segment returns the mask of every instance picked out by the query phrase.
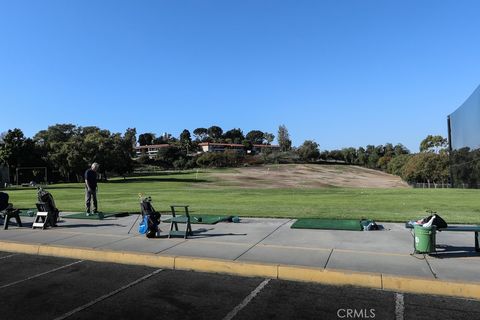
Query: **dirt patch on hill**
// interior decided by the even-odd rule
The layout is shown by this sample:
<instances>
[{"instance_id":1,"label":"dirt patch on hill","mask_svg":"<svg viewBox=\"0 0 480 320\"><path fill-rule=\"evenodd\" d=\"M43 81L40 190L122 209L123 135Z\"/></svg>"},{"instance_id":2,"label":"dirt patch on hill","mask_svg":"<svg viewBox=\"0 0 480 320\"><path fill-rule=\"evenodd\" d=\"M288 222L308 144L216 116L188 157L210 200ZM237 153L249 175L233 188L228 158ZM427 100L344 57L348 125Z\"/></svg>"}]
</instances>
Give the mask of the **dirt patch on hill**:
<instances>
[{"instance_id":1,"label":"dirt patch on hill","mask_svg":"<svg viewBox=\"0 0 480 320\"><path fill-rule=\"evenodd\" d=\"M299 165L273 165L257 167L253 167L237 168L232 171L224 172L214 172L210 174L216 181L215 185L222 186L226 186L252 188L317 188L334 186L339 187L378 188L407 188L408 185L396 176L378 171L355 166L334 165L297 164Z\"/></svg>"}]
</instances>

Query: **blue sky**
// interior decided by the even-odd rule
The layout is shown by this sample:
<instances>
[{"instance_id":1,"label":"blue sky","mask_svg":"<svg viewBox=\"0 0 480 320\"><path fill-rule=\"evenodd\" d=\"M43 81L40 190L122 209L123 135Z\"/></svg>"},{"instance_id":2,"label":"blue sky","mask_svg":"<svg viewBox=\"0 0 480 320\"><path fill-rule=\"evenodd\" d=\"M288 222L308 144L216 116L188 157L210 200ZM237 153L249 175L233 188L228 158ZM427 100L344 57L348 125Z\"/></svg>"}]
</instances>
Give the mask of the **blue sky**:
<instances>
[{"instance_id":1,"label":"blue sky","mask_svg":"<svg viewBox=\"0 0 480 320\"><path fill-rule=\"evenodd\" d=\"M54 123L72 123L83 126L95 125L120 133L128 127L136 127L138 132L171 133L176 136L183 130L218 125L224 129L241 128L246 133L254 128L276 134L279 124L286 124L295 146L307 139L315 140L323 150L371 144L402 143L417 152L420 141L428 134L447 135L446 117L465 101L480 83L479 1L388 1L359 0L305 1L258 0L224 1L151 1L89 0L0 1L0 132L19 126L28 137Z\"/></svg>"}]
</instances>

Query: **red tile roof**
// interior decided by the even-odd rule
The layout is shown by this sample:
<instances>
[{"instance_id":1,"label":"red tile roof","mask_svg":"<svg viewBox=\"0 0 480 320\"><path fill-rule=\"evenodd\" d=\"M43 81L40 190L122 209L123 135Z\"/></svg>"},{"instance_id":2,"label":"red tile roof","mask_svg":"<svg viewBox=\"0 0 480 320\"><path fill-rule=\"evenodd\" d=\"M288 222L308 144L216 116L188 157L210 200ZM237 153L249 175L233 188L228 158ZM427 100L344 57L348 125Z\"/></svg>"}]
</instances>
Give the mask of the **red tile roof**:
<instances>
[{"instance_id":1,"label":"red tile roof","mask_svg":"<svg viewBox=\"0 0 480 320\"><path fill-rule=\"evenodd\" d=\"M170 146L169 144L158 144L156 145L147 145L141 146L137 146L134 148L138 150L141 149L158 148L162 148Z\"/></svg>"},{"instance_id":2,"label":"red tile roof","mask_svg":"<svg viewBox=\"0 0 480 320\"><path fill-rule=\"evenodd\" d=\"M244 147L244 145L242 144L237 144L219 143L214 143L206 142L204 143L199 143L199 146L210 146L208 145L214 146L233 147ZM254 144L253 147L264 148L279 148L279 145L272 145L258 144Z\"/></svg>"}]
</instances>

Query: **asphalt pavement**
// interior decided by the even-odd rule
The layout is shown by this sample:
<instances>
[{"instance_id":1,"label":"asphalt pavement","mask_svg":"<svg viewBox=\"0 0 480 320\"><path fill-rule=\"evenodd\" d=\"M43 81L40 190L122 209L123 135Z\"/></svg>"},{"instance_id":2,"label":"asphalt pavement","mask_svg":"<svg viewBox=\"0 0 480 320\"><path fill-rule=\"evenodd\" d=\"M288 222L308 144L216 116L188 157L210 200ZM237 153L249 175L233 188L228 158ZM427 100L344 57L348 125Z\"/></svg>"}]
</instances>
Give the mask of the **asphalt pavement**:
<instances>
[{"instance_id":1,"label":"asphalt pavement","mask_svg":"<svg viewBox=\"0 0 480 320\"><path fill-rule=\"evenodd\" d=\"M383 228L379 231L354 231L291 229L294 219L282 219L241 218L240 223L192 224L194 235L187 238L167 238L169 224L161 222L161 238L149 239L138 233L138 216L112 217L101 220L70 219L62 212L58 228L31 229L33 217L22 217L23 227L10 226L8 230L0 230L0 251L7 251L97 261L139 265L174 270L189 270L274 279L313 282L334 285L349 285L373 288L396 292L444 295L480 299L480 254L474 250L474 232L442 232L437 234L437 253L433 255L413 254L413 238L410 230L398 223L380 223Z\"/></svg>"},{"instance_id":2,"label":"asphalt pavement","mask_svg":"<svg viewBox=\"0 0 480 320\"><path fill-rule=\"evenodd\" d=\"M347 286L333 286L310 283L278 280L258 277L241 277L223 274L204 273L89 261L4 252L0 252L0 295L2 299L1 318L6 320L27 319L169 319L340 319L480 319L480 302L474 300L410 294Z\"/></svg>"}]
</instances>

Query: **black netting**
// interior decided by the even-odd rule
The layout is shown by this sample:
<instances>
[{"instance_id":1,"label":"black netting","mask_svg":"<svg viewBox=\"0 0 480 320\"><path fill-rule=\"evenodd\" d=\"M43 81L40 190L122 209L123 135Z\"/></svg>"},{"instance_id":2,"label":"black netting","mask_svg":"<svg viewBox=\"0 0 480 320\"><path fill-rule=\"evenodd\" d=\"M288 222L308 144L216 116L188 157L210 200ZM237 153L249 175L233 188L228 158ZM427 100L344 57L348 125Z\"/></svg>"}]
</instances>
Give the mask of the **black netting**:
<instances>
[{"instance_id":1,"label":"black netting","mask_svg":"<svg viewBox=\"0 0 480 320\"><path fill-rule=\"evenodd\" d=\"M451 147L450 162L451 160L451 176L454 187L465 187L476 188L480 186L480 85L463 104L449 116L449 121L450 131L449 136Z\"/></svg>"}]
</instances>

